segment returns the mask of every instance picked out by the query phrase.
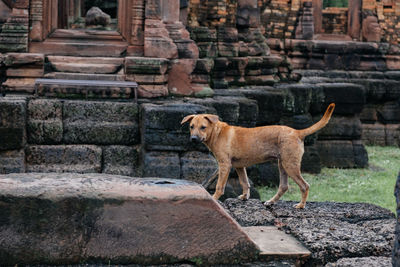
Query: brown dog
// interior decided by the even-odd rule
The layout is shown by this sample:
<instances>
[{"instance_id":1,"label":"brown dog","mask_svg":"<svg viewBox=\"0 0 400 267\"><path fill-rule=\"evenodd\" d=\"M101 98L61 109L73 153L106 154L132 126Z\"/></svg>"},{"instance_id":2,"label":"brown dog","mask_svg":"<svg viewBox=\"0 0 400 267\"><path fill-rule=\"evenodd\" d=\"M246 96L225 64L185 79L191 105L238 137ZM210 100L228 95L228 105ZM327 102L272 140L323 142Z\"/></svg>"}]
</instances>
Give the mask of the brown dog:
<instances>
[{"instance_id":1,"label":"brown dog","mask_svg":"<svg viewBox=\"0 0 400 267\"><path fill-rule=\"evenodd\" d=\"M324 115L320 121L306 129L298 130L285 126L267 126L251 128L247 128L231 126L226 123L219 121L218 116L209 114L193 115L186 116L180 124L190 122L190 140L196 142L203 142L215 156L219 166L219 174L216 189L213 198L217 200L224 192L230 170L233 166L237 173L244 193L238 197L246 201L250 195L250 186L245 168L252 165L264 162L271 159L278 159L278 163L280 174L280 183L278 191L275 196L263 204L267 205L275 203L288 190L288 175L297 183L300 188L302 195L301 201L294 207L299 208L304 208L308 195L309 189L309 185L303 178L300 171L302 157L304 152L304 138L324 127L329 122L335 106L332 102L328 107Z\"/></svg>"}]
</instances>

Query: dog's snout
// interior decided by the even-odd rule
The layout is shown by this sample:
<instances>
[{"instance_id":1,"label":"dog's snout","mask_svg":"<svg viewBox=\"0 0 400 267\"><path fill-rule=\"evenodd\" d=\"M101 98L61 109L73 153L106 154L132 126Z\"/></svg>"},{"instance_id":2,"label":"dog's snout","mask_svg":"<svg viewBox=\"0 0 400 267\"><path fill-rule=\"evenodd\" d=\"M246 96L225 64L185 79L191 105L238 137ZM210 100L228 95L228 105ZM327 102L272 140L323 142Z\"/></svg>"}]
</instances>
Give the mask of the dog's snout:
<instances>
[{"instance_id":1,"label":"dog's snout","mask_svg":"<svg viewBox=\"0 0 400 267\"><path fill-rule=\"evenodd\" d=\"M198 136L192 135L190 138L191 142L197 143L200 142L200 138Z\"/></svg>"}]
</instances>

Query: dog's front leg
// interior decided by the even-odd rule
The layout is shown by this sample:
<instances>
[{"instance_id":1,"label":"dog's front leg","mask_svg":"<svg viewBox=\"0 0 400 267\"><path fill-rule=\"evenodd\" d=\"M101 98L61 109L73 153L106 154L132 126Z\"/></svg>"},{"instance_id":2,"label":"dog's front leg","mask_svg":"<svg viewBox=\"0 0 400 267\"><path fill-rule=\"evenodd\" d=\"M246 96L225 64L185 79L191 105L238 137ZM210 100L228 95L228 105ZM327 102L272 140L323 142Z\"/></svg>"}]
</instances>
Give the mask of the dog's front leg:
<instances>
[{"instance_id":1,"label":"dog's front leg","mask_svg":"<svg viewBox=\"0 0 400 267\"><path fill-rule=\"evenodd\" d=\"M223 163L219 163L219 175L216 187L216 190L213 196L214 199L217 200L224 194L225 187L227 182L231 166L230 164Z\"/></svg>"},{"instance_id":2,"label":"dog's front leg","mask_svg":"<svg viewBox=\"0 0 400 267\"><path fill-rule=\"evenodd\" d=\"M247 175L246 168L237 168L235 169L238 175L239 181L242 187L243 193L238 198L242 200L248 200L250 196L250 184Z\"/></svg>"}]
</instances>

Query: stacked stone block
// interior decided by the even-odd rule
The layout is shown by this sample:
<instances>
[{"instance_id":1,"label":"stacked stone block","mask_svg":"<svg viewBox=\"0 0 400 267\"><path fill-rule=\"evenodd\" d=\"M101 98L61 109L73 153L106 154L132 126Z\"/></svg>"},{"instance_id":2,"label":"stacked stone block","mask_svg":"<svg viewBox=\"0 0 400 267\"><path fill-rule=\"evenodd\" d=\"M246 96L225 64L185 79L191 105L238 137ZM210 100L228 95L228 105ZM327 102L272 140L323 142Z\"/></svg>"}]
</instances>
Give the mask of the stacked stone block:
<instances>
[{"instance_id":1,"label":"stacked stone block","mask_svg":"<svg viewBox=\"0 0 400 267\"><path fill-rule=\"evenodd\" d=\"M7 53L4 57L4 63L6 70L6 75L7 79L2 85L4 90L12 92L23 92L34 93L34 82L36 78L41 78L44 74L44 54L24 53Z\"/></svg>"},{"instance_id":2,"label":"stacked stone block","mask_svg":"<svg viewBox=\"0 0 400 267\"><path fill-rule=\"evenodd\" d=\"M24 148L26 144L26 99L24 98L15 97L11 98L0 98L0 173L19 172L25 172L25 155Z\"/></svg>"},{"instance_id":3,"label":"stacked stone block","mask_svg":"<svg viewBox=\"0 0 400 267\"><path fill-rule=\"evenodd\" d=\"M14 8L12 13L6 22L2 26L0 33L0 52L27 52L28 48L28 43L29 21L28 10L26 6L26 9L20 9ZM28 4L25 5L28 6Z\"/></svg>"},{"instance_id":4,"label":"stacked stone block","mask_svg":"<svg viewBox=\"0 0 400 267\"><path fill-rule=\"evenodd\" d=\"M168 88L167 84L168 80L168 76L167 72L169 63L169 59L159 58L128 57L125 60L125 66L126 80L130 81L134 81L139 84L138 93L140 97L157 97L164 96L168 94Z\"/></svg>"}]
</instances>

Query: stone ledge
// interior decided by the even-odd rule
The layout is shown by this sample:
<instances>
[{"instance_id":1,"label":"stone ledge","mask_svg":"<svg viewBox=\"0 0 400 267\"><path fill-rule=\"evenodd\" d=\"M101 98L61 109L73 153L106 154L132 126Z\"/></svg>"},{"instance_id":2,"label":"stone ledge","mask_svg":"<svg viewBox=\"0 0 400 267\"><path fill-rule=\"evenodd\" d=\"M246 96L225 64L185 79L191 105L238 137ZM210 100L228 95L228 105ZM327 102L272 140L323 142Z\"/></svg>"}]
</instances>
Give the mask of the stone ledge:
<instances>
[{"instance_id":1,"label":"stone ledge","mask_svg":"<svg viewBox=\"0 0 400 267\"><path fill-rule=\"evenodd\" d=\"M155 264L180 262L184 261L199 264L227 264L254 260L258 253L258 248L240 228L240 227L211 197L201 186L187 181L166 179L134 179L122 176L91 174L49 174L31 173L31 174L0 175L0 208L2 212L0 223L0 261L2 265L31 264L65 265L86 263L97 264Z\"/></svg>"}]
</instances>

